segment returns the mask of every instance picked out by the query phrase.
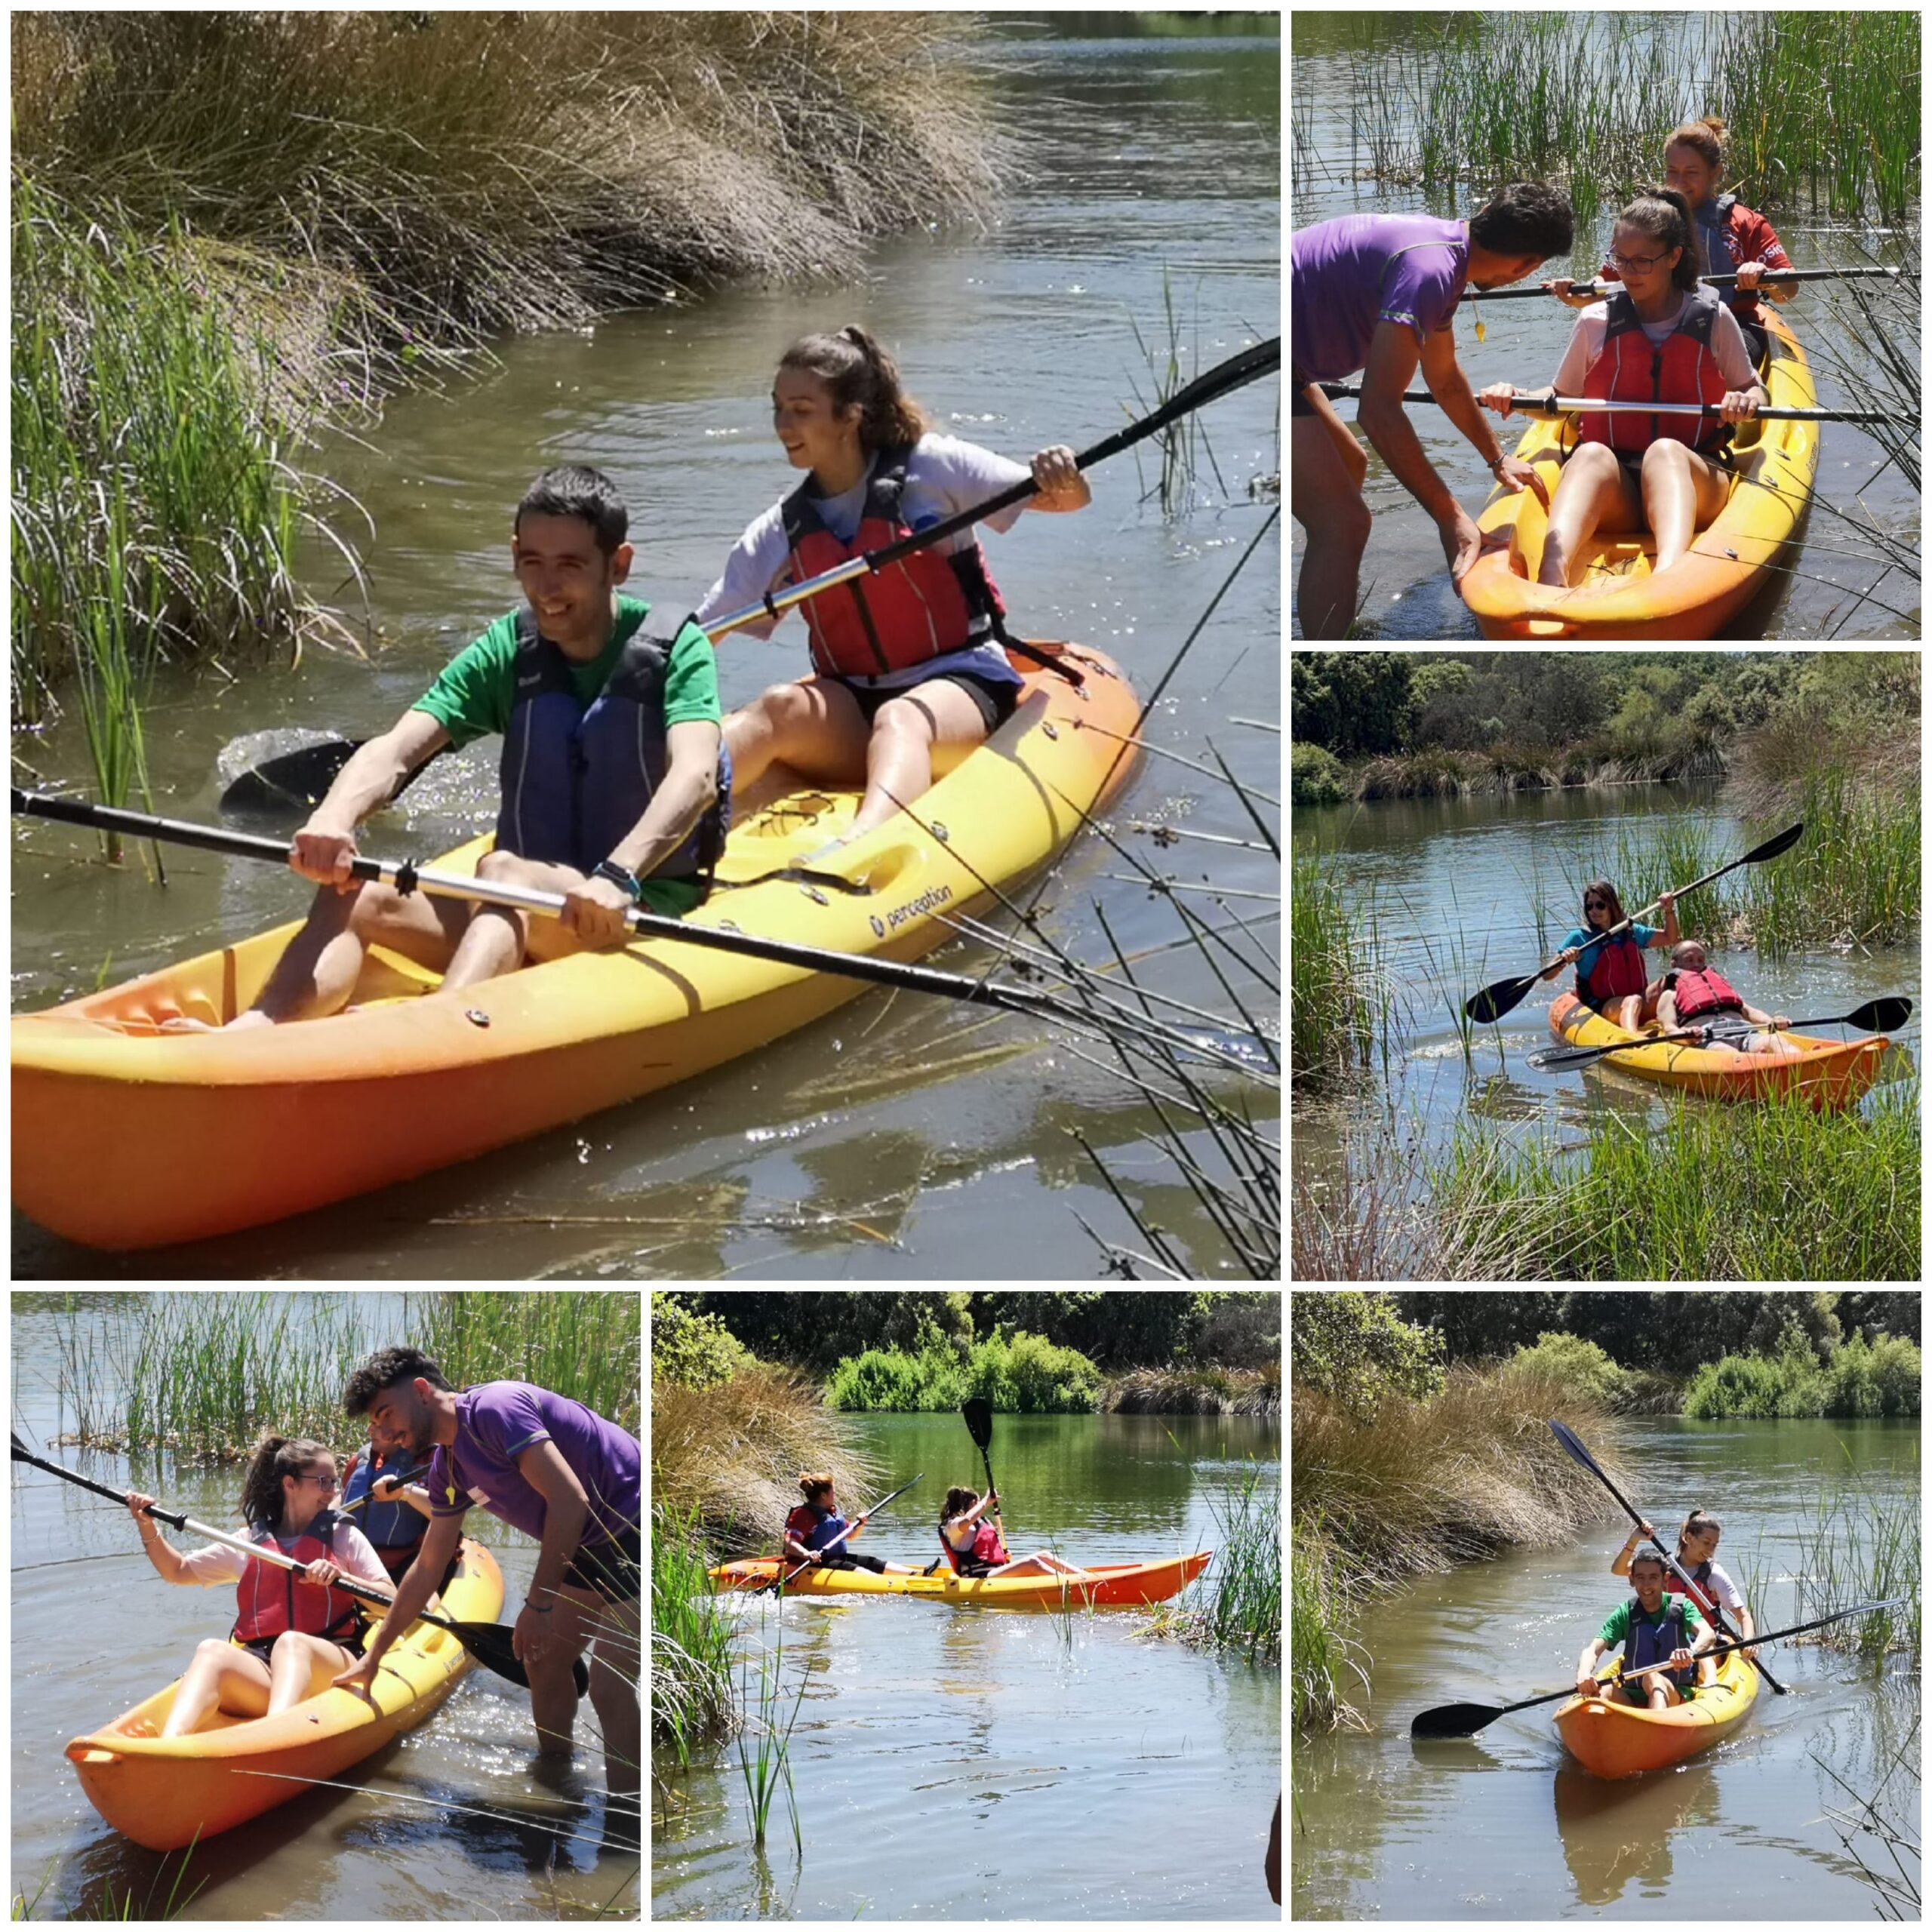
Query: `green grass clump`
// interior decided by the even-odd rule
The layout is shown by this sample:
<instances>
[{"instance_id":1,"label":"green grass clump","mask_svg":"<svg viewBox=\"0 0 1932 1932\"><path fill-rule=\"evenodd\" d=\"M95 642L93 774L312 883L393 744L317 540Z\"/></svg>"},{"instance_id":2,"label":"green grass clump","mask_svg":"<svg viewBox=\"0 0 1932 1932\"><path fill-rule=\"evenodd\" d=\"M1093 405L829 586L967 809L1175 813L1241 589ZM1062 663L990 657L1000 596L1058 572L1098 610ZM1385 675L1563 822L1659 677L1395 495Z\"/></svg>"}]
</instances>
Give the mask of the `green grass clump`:
<instances>
[{"instance_id":1,"label":"green grass clump","mask_svg":"<svg viewBox=\"0 0 1932 1932\"><path fill-rule=\"evenodd\" d=\"M1008 1336L997 1334L966 1349L934 1337L917 1354L897 1349L870 1349L840 1363L827 1383L827 1400L838 1410L934 1412L956 1409L971 1397L984 1397L998 1413L1094 1413L1100 1406L1100 1377L1094 1364L1078 1352L1023 1331Z\"/></svg>"},{"instance_id":2,"label":"green grass clump","mask_svg":"<svg viewBox=\"0 0 1932 1932\"><path fill-rule=\"evenodd\" d=\"M1291 855L1291 1085L1297 1091L1315 1094L1344 1089L1364 1078L1371 1066L1379 1034L1385 1037L1392 1018L1392 996L1378 971L1374 916L1366 918L1346 900L1337 881L1334 862L1319 853L1298 847Z\"/></svg>"},{"instance_id":3,"label":"green grass clump","mask_svg":"<svg viewBox=\"0 0 1932 1932\"><path fill-rule=\"evenodd\" d=\"M689 1765L698 1744L729 1729L735 1721L731 1674L731 1623L719 1612L708 1574L708 1561L694 1515L678 1516L654 1504L652 1521L651 1662L652 1736L654 1749L666 1752L680 1769Z\"/></svg>"}]
</instances>

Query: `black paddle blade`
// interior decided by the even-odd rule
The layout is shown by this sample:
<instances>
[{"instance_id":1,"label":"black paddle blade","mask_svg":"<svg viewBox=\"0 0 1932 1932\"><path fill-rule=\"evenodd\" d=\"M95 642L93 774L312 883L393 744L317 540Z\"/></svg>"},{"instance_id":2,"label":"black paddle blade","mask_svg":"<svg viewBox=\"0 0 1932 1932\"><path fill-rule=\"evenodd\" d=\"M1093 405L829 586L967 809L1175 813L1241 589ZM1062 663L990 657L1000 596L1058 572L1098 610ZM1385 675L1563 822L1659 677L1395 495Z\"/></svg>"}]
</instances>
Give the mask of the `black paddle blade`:
<instances>
[{"instance_id":1,"label":"black paddle blade","mask_svg":"<svg viewBox=\"0 0 1932 1932\"><path fill-rule=\"evenodd\" d=\"M962 1404L961 1414L975 1444L984 1451L989 1445L992 1425L992 1411L989 1401L983 1398L972 1398Z\"/></svg>"},{"instance_id":2,"label":"black paddle blade","mask_svg":"<svg viewBox=\"0 0 1932 1932\"><path fill-rule=\"evenodd\" d=\"M1778 857L1796 844L1801 837L1804 829L1804 821L1799 821L1752 850L1737 863L1740 865L1762 863Z\"/></svg>"},{"instance_id":3,"label":"black paddle blade","mask_svg":"<svg viewBox=\"0 0 1932 1932\"><path fill-rule=\"evenodd\" d=\"M222 811L245 813L312 808L321 801L358 746L341 739L328 739L269 757L242 771L225 788L219 801Z\"/></svg>"},{"instance_id":4,"label":"black paddle blade","mask_svg":"<svg viewBox=\"0 0 1932 1932\"><path fill-rule=\"evenodd\" d=\"M1844 1023L1860 1031L1892 1033L1906 1025L1913 1010L1913 1001L1903 996L1881 997L1854 1011Z\"/></svg>"},{"instance_id":5,"label":"black paddle blade","mask_svg":"<svg viewBox=\"0 0 1932 1932\"><path fill-rule=\"evenodd\" d=\"M1411 1739L1457 1739L1469 1737L1503 1714L1499 1707L1463 1702L1420 1712L1411 1721Z\"/></svg>"},{"instance_id":6,"label":"black paddle blade","mask_svg":"<svg viewBox=\"0 0 1932 1932\"><path fill-rule=\"evenodd\" d=\"M529 1680L526 1669L514 1653L512 1628L492 1623L460 1623L432 1616L428 1619L454 1633L471 1656L486 1668L514 1684L528 1688ZM581 1657L574 1662L573 1676L579 1696L587 1693L589 1675Z\"/></svg>"},{"instance_id":7,"label":"black paddle blade","mask_svg":"<svg viewBox=\"0 0 1932 1932\"><path fill-rule=\"evenodd\" d=\"M1464 1015L1477 1024L1487 1024L1501 1019L1515 1008L1538 983L1539 975L1501 980L1482 989L1465 1004Z\"/></svg>"}]
</instances>

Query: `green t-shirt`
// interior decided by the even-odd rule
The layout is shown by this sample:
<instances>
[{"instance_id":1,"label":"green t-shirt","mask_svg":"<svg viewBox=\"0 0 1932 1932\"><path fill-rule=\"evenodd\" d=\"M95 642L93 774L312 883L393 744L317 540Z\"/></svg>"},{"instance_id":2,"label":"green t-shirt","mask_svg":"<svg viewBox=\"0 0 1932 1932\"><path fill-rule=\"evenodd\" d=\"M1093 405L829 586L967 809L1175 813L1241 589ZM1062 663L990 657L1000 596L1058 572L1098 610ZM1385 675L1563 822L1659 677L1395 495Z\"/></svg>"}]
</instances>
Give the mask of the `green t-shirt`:
<instances>
[{"instance_id":1,"label":"green t-shirt","mask_svg":"<svg viewBox=\"0 0 1932 1932\"><path fill-rule=\"evenodd\" d=\"M458 749L482 737L506 733L514 707L518 613L514 611L500 618L453 660L411 708L425 712L441 725ZM666 726L686 722L721 723L715 651L703 629L687 620L674 639L667 661L665 703ZM571 668L576 694L586 707L600 694L626 645L646 620L651 607L644 600L620 592L616 599L616 619L609 641L595 660ZM646 880L644 902L648 909L678 917L700 903L700 889L688 881Z\"/></svg>"}]
</instances>

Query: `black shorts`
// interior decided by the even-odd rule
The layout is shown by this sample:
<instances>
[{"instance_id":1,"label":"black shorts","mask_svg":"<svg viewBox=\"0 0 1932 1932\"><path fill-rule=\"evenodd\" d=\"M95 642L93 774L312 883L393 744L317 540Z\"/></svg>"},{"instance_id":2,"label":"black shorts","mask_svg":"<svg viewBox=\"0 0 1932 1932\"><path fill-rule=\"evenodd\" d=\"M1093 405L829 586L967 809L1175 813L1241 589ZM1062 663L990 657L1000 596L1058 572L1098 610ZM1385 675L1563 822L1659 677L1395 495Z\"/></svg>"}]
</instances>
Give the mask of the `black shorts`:
<instances>
[{"instance_id":1,"label":"black shorts","mask_svg":"<svg viewBox=\"0 0 1932 1932\"><path fill-rule=\"evenodd\" d=\"M956 672L945 674L932 681L949 681L964 691L978 707L989 737L1012 715L1020 700L1023 688L1018 685L990 679L971 672ZM917 688L911 685L884 690L861 686L844 679L834 679L849 691L858 705L864 721L870 727L884 705Z\"/></svg>"},{"instance_id":2,"label":"black shorts","mask_svg":"<svg viewBox=\"0 0 1932 1932\"><path fill-rule=\"evenodd\" d=\"M561 1580L563 1585L592 1590L606 1601L626 1604L641 1596L641 1526L630 1527L618 1538L587 1546L580 1545Z\"/></svg>"},{"instance_id":3,"label":"black shorts","mask_svg":"<svg viewBox=\"0 0 1932 1932\"><path fill-rule=\"evenodd\" d=\"M353 1632L324 1638L336 1644L358 1660L364 1655L367 1636L371 1626L359 1625ZM268 1664L277 1638L270 1636L241 1641L241 1647Z\"/></svg>"}]
</instances>

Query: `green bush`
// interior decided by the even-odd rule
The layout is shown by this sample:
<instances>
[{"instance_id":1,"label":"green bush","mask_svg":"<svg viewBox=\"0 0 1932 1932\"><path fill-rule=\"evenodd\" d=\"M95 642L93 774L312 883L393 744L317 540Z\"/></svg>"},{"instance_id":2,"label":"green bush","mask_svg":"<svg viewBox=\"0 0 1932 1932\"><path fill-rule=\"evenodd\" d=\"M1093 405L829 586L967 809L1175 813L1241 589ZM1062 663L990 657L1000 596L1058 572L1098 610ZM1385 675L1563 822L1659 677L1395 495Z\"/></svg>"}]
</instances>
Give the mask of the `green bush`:
<instances>
[{"instance_id":1,"label":"green bush","mask_svg":"<svg viewBox=\"0 0 1932 1932\"><path fill-rule=\"evenodd\" d=\"M1318 746L1297 742L1291 746L1291 803L1297 804L1320 804L1344 802L1350 795L1346 774L1339 760Z\"/></svg>"},{"instance_id":2,"label":"green bush","mask_svg":"<svg viewBox=\"0 0 1932 1932\"><path fill-rule=\"evenodd\" d=\"M1621 1407L1627 1394L1629 1379L1598 1344L1559 1331L1541 1334L1534 1346L1521 1346L1503 1366L1506 1376L1536 1375L1554 1379L1577 1402L1609 1411Z\"/></svg>"},{"instance_id":3,"label":"green bush","mask_svg":"<svg viewBox=\"0 0 1932 1932\"><path fill-rule=\"evenodd\" d=\"M1092 1413L1098 1408L1100 1377L1095 1364L1074 1349L1057 1346L1038 1335L1022 1333L997 1335L965 1352L934 1337L918 1353L872 1349L839 1364L826 1386L826 1400L836 1410L935 1413L956 1408L971 1396L984 1397L997 1411L1006 1413Z\"/></svg>"},{"instance_id":4,"label":"green bush","mask_svg":"<svg viewBox=\"0 0 1932 1932\"><path fill-rule=\"evenodd\" d=\"M663 1381L697 1391L715 1387L730 1381L740 1370L755 1364L755 1358L734 1337L715 1316L695 1312L675 1293L654 1291L651 1297L652 1377L654 1386Z\"/></svg>"}]
</instances>

